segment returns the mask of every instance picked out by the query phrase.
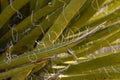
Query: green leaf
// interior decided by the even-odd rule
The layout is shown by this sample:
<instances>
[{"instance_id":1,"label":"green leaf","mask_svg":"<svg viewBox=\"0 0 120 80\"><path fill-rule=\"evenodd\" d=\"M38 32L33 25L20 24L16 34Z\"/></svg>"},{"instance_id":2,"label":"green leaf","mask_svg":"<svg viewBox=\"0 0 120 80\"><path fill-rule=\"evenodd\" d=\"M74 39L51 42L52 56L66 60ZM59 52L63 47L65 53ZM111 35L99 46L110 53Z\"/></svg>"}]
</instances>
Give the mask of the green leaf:
<instances>
[{"instance_id":1,"label":"green leaf","mask_svg":"<svg viewBox=\"0 0 120 80\"><path fill-rule=\"evenodd\" d=\"M5 79L5 78L14 77L15 80L17 78L19 79L19 76L23 76L24 79L27 75L30 74L31 70L32 72L35 72L36 70L32 71L33 68L37 67L37 66L42 67L43 64L47 61L50 60L50 58L42 59L38 61L35 61L28 64L23 65L16 68L14 68L7 71L0 73L0 79ZM18 75L14 75L18 73ZM22 74L24 74L24 76ZM25 71L25 72L24 72ZM20 73L20 74L19 73ZM25 73L25 74L24 73Z\"/></svg>"},{"instance_id":2,"label":"green leaf","mask_svg":"<svg viewBox=\"0 0 120 80\"><path fill-rule=\"evenodd\" d=\"M7 21L11 19L10 18L16 13L16 11L20 9L29 2L29 0L25 0L24 2L20 0L16 0L12 3L3 11L2 12L0 15L0 29L4 26Z\"/></svg>"},{"instance_id":3,"label":"green leaf","mask_svg":"<svg viewBox=\"0 0 120 80\"><path fill-rule=\"evenodd\" d=\"M32 64L28 64L30 65L27 65L13 69L9 70L5 72L0 73L0 79L3 79L8 78L14 76L16 75L14 74L21 73L23 72L24 74L24 70L26 72L27 70L27 73L31 72L31 70L37 65ZM15 77L20 77L18 76L19 74Z\"/></svg>"},{"instance_id":4,"label":"green leaf","mask_svg":"<svg viewBox=\"0 0 120 80\"><path fill-rule=\"evenodd\" d=\"M120 79L120 75L119 77L120 73L118 72L109 72L107 76L106 72L104 72L98 73L100 72L96 73L86 74L72 75L62 75L66 77L59 78L62 80L79 80L77 79L86 80L102 80L106 79L111 80L119 80Z\"/></svg>"},{"instance_id":5,"label":"green leaf","mask_svg":"<svg viewBox=\"0 0 120 80\"><path fill-rule=\"evenodd\" d=\"M110 26L104 29L97 32L90 37L88 37L72 48L72 49L74 53L74 55L75 53L77 57L81 57L82 55L82 57L86 55L88 55L104 47L111 46L112 46L111 43L112 42L119 38L120 38L119 34L120 34L119 30L120 32L120 26L119 28L120 23L116 23L116 24ZM65 57L65 58L61 60L65 61L67 60L71 60L74 58L71 56L67 56L69 57ZM111 34L110 30L113 31ZM98 37L100 38L97 38Z\"/></svg>"},{"instance_id":6,"label":"green leaf","mask_svg":"<svg viewBox=\"0 0 120 80\"><path fill-rule=\"evenodd\" d=\"M100 9L106 0L98 0L95 2L92 0L91 1L91 3L87 9L83 12L81 12L83 13L79 15L82 16L80 18L76 23L71 26L70 25L70 29L74 32L78 31L81 27L83 27L94 14Z\"/></svg>"},{"instance_id":7,"label":"green leaf","mask_svg":"<svg viewBox=\"0 0 120 80\"><path fill-rule=\"evenodd\" d=\"M118 65L120 63L119 56L120 58L120 53L118 52L119 53L112 54L105 56L101 57L91 60L80 63L76 64L78 65L73 65L64 73L67 74L78 74L75 72L79 72L78 71L82 73L82 72L90 70L94 70L100 68L109 66L114 65Z\"/></svg>"},{"instance_id":8,"label":"green leaf","mask_svg":"<svg viewBox=\"0 0 120 80\"><path fill-rule=\"evenodd\" d=\"M2 0L0 1L1 5L1 11L3 11L9 4L10 3L6 0Z\"/></svg>"},{"instance_id":9,"label":"green leaf","mask_svg":"<svg viewBox=\"0 0 120 80\"><path fill-rule=\"evenodd\" d=\"M38 26L34 28L30 33L25 36L17 43L10 49L11 54L20 54L26 51L31 50L35 47L34 46L35 42L42 33L43 35L45 30L46 31L54 22L60 13L62 9L57 10L53 15L52 13L50 17L49 15L49 21L48 19L44 19L41 23L37 25ZM0 60L5 58L6 55L9 50L4 53L3 54L2 56L1 54Z\"/></svg>"},{"instance_id":10,"label":"green leaf","mask_svg":"<svg viewBox=\"0 0 120 80\"><path fill-rule=\"evenodd\" d=\"M44 17L50 13L64 5L64 3L59 1L56 1L56 4L53 6L52 7L48 5L34 13L34 14L26 18L20 23L16 26L15 26L14 30L18 32L14 32L14 34L12 34L12 30L8 31L1 39L0 37L0 46L1 44L0 48L2 49L6 47L7 43L11 41L11 37L18 34L18 38L20 39L17 40L21 39L21 37L25 36L24 35L24 31L28 29L32 30L31 29L33 28L29 26L34 26L34 22L35 21L31 22L31 17L36 20L38 20L42 18L43 17ZM66 3L70 2L68 1L70 0L65 0ZM1 17L0 19L2 19Z\"/></svg>"},{"instance_id":11,"label":"green leaf","mask_svg":"<svg viewBox=\"0 0 120 80\"><path fill-rule=\"evenodd\" d=\"M63 11L59 16L53 25L48 31L44 37L43 38L41 42L45 43L45 46L48 46L54 43L58 38L66 27L70 21L75 15L87 0L72 0L66 7L64 6L62 6L66 8L63 10ZM40 46L38 47L42 47L44 46Z\"/></svg>"},{"instance_id":12,"label":"green leaf","mask_svg":"<svg viewBox=\"0 0 120 80\"><path fill-rule=\"evenodd\" d=\"M50 3L50 0L38 0L36 3L35 7L35 11L39 9L43 8L43 6L47 5L49 1Z\"/></svg>"},{"instance_id":13,"label":"green leaf","mask_svg":"<svg viewBox=\"0 0 120 80\"><path fill-rule=\"evenodd\" d=\"M36 59L34 60L39 60L47 57L51 57L52 56L60 53L63 52L68 51L66 50L76 45L87 37L88 37L93 34L101 28L102 27L98 27L94 29L90 31L90 32L85 34L80 37L74 39L70 41L60 43L56 44L53 46L51 46L44 48L39 49L39 48L34 49L34 50L21 55L21 56L18 57L11 60L10 65L6 63L3 61L0 62L0 70L3 69L7 68L10 67L8 68L12 67L26 63L30 62L29 58Z\"/></svg>"},{"instance_id":14,"label":"green leaf","mask_svg":"<svg viewBox=\"0 0 120 80\"><path fill-rule=\"evenodd\" d=\"M30 73L31 71L31 69L26 69L28 70L25 70L21 72L17 73L17 75L13 76L11 80L25 80Z\"/></svg>"}]
</instances>

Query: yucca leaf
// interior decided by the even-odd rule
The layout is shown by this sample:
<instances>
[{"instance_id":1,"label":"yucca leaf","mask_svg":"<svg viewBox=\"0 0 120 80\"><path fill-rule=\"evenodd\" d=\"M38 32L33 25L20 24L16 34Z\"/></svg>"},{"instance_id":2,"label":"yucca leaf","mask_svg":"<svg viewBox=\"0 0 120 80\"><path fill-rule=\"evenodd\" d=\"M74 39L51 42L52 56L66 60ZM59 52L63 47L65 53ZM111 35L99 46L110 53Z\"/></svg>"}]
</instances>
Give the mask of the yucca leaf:
<instances>
[{"instance_id":1,"label":"yucca leaf","mask_svg":"<svg viewBox=\"0 0 120 80\"><path fill-rule=\"evenodd\" d=\"M66 74L75 74L76 72L77 71L81 72L81 73L85 71L98 69L99 68L105 67L113 65L118 65L120 61L119 58L120 56L119 51L118 53L112 54L107 56L101 57L88 61L80 63L76 65L72 65L65 73ZM112 60L111 61L111 59L112 59Z\"/></svg>"},{"instance_id":2,"label":"yucca leaf","mask_svg":"<svg viewBox=\"0 0 120 80\"><path fill-rule=\"evenodd\" d=\"M101 39L112 34L118 30L119 30L119 27L120 23L115 23L117 24L113 24L109 26L106 26L106 28L99 31L95 34L89 38L84 41L88 42L93 41L100 39ZM85 43L83 42L79 45L83 45ZM111 33L112 30L113 33ZM104 26L104 25L103 24L103 26ZM103 36L103 34L104 34L104 35Z\"/></svg>"},{"instance_id":3,"label":"yucca leaf","mask_svg":"<svg viewBox=\"0 0 120 80\"><path fill-rule=\"evenodd\" d=\"M87 28L88 30L100 25L103 26L104 28L106 28L112 25L115 24L119 22L119 16L120 16L119 13L120 12L120 8L117 8L117 9L106 15L102 16L101 18L96 19L90 22L90 23L87 23L86 25L80 29L81 32L78 31L76 34L74 34L73 35L71 34L71 36L68 36L66 37L67 40L69 38L71 37L71 38L74 38L76 36L77 37L77 36L80 36L81 34L86 33L87 31L85 31L86 28L85 26L87 26ZM90 37L91 38L91 40L99 39L101 37L100 35L99 36L96 35L101 34L102 35L101 33L98 32L98 34L95 34L96 36L93 37ZM88 41L91 41L87 39L87 41L84 42L88 42ZM83 33L82 32L83 31ZM77 34L77 33L79 33ZM93 38L95 38L93 39Z\"/></svg>"},{"instance_id":4,"label":"yucca leaf","mask_svg":"<svg viewBox=\"0 0 120 80\"><path fill-rule=\"evenodd\" d=\"M75 45L72 49L77 56L78 57L79 57L83 56L88 55L102 48L107 46L111 46L111 44L110 43L114 41L120 37L119 34L120 28L119 27L119 23L112 25L107 28L100 31L96 32L96 34L94 34L90 37L87 38L81 42L76 46ZM70 56L68 57L67 57L61 60L65 61L68 60L72 60L73 58L74 57ZM92 42L87 43L91 37L93 39L90 39L94 42L90 43ZM110 30L113 30L113 33L110 33ZM95 38L98 37L99 37L100 38ZM98 36L97 35L98 33Z\"/></svg>"},{"instance_id":5,"label":"yucca leaf","mask_svg":"<svg viewBox=\"0 0 120 80\"><path fill-rule=\"evenodd\" d=\"M66 77L62 77L61 80L69 80L67 79L72 80L79 80L77 79L86 80L102 80L106 79L111 80L119 80L120 79L120 75L119 77L120 73L118 72L109 72L110 75L107 75L106 72L104 72L98 73L100 72L96 73L86 74L72 75L63 75Z\"/></svg>"},{"instance_id":6,"label":"yucca leaf","mask_svg":"<svg viewBox=\"0 0 120 80\"><path fill-rule=\"evenodd\" d=\"M2 0L0 1L1 5L1 11L3 11L9 4L10 3L6 0Z\"/></svg>"},{"instance_id":7,"label":"yucca leaf","mask_svg":"<svg viewBox=\"0 0 120 80\"><path fill-rule=\"evenodd\" d=\"M11 80L25 80L30 73L31 73L31 69L28 69L27 67L27 69L21 72L17 73L17 75L13 76Z\"/></svg>"},{"instance_id":8,"label":"yucca leaf","mask_svg":"<svg viewBox=\"0 0 120 80\"><path fill-rule=\"evenodd\" d=\"M120 0L115 0L117 1L112 0L111 2L103 6L98 12L98 13L95 14L90 20L90 21L101 18L102 17L105 15L107 15L114 12L116 10L120 7Z\"/></svg>"},{"instance_id":9,"label":"yucca leaf","mask_svg":"<svg viewBox=\"0 0 120 80\"><path fill-rule=\"evenodd\" d=\"M117 54L115 53L119 54L120 50L117 51L116 52L116 53L109 52L100 54L95 54L97 55L93 54L94 55L92 58L92 56L87 59L89 60L84 60L79 63L75 62L77 63L74 62L73 64L75 64L76 67L75 69L78 69L78 70L76 70L73 74L72 70L73 71L72 69L71 72L66 73L68 74L63 74L63 77L62 76L61 74L61 78L62 77L61 80L62 78L64 79L62 80L66 79L65 80L69 78L72 79L70 80L77 79L78 78L83 80L86 79L84 80L89 79L99 79L97 80L101 79L100 80L104 78L108 79L112 79L119 78L118 74L119 75L120 74L119 69L120 68L119 63L115 63L119 65L112 66L114 65L111 65L107 67L103 66L105 67L97 68L99 69L93 68L91 71L91 67L89 70L84 70L82 67L83 71L79 71L79 70L79 67L81 70L81 67L76 66L77 65L84 63L86 63L89 65L86 65L89 69L90 65L96 64L97 62L93 63L95 62L89 64L88 63L91 61L93 61L97 59L112 55ZM63 61L64 63L69 65L71 63L66 63L66 61ZM101 64L100 60L98 64L101 65L102 63ZM112 59L114 60L112 61L116 61L113 59L115 57L111 58ZM71 67L74 66L74 65L71 65ZM104 64L106 64L105 62ZM94 65L96 66L98 65Z\"/></svg>"},{"instance_id":10,"label":"yucca leaf","mask_svg":"<svg viewBox=\"0 0 120 80\"><path fill-rule=\"evenodd\" d=\"M91 1L91 5L85 10L87 11L84 11L81 15L80 19L74 24L70 27L73 32L76 32L77 31L86 24L91 17L100 9L98 8L102 8L101 7L104 3L106 0L99 0L95 2L92 0Z\"/></svg>"},{"instance_id":11,"label":"yucca leaf","mask_svg":"<svg viewBox=\"0 0 120 80\"><path fill-rule=\"evenodd\" d=\"M44 8L42 7L46 5L47 3L48 5L48 2L52 1L50 0L37 0L36 3L35 7L35 11L39 9Z\"/></svg>"},{"instance_id":12,"label":"yucca leaf","mask_svg":"<svg viewBox=\"0 0 120 80\"><path fill-rule=\"evenodd\" d=\"M16 13L17 10L21 9L25 5L29 2L29 0L26 0L24 2L20 0L16 0L13 3L11 3L11 5L8 6L4 11L2 11L2 13L0 14L0 30L10 18ZM13 8L15 8L15 10ZM16 10L16 11L15 10Z\"/></svg>"},{"instance_id":13,"label":"yucca leaf","mask_svg":"<svg viewBox=\"0 0 120 80\"><path fill-rule=\"evenodd\" d=\"M24 52L28 50L32 50L34 47L35 43L40 35L43 34L44 34L44 33L54 22L60 13L62 9L60 7L60 10L58 10L53 14L50 16L49 15L49 20L47 19L43 20L39 25L40 26L36 25L38 26L34 28L30 33L25 36L16 44L10 49L12 55L13 54L19 54ZM5 54L4 52L0 59L3 59L5 56L7 52L6 50Z\"/></svg>"},{"instance_id":14,"label":"yucca leaf","mask_svg":"<svg viewBox=\"0 0 120 80\"><path fill-rule=\"evenodd\" d=\"M92 30L88 33L83 35L80 37L79 37L67 42L63 42L59 44L56 44L56 45L45 48L40 49L38 48L37 48L31 52L28 52L22 55L17 58L12 59L10 63L10 65L9 65L3 61L0 62L0 70L3 69L7 68L10 67L8 68L19 65L29 62L30 62L29 57L28 59L29 56L34 59L35 57L35 60L37 55L37 60L38 60L48 57L52 56L56 54L58 54L62 52L67 51L67 49L72 47L76 45L87 37L88 37L93 34L101 28L102 27L96 27L96 28Z\"/></svg>"},{"instance_id":15,"label":"yucca leaf","mask_svg":"<svg viewBox=\"0 0 120 80\"><path fill-rule=\"evenodd\" d=\"M120 54L119 46L120 30L120 0L27 0L23 2L19 0L0 0L0 13L1 11L0 18L0 54L1 52L0 60L0 80L8 79L15 80L21 80L30 79L37 80L41 79L41 80L45 79L52 80L58 79L59 76L63 80L79 80L77 79L84 80L105 80L103 79L110 80L108 79L115 80L120 79L119 74L120 76L119 68L120 70L120 58L119 60ZM65 68L68 64L70 68ZM17 24L14 26L12 25Z\"/></svg>"},{"instance_id":16,"label":"yucca leaf","mask_svg":"<svg viewBox=\"0 0 120 80\"><path fill-rule=\"evenodd\" d=\"M80 53L82 54L80 54L81 56L84 55L89 54L101 48L102 47L111 46L110 43L114 41L119 38L120 38L120 36L118 36L120 32L119 31L120 29L119 29L117 30L116 31L116 32L107 36L106 38L102 38L101 40L95 41L95 43L93 42L94 45L88 46L87 48L89 49ZM119 25L118 26L119 28ZM102 45L99 45L100 44ZM93 46L94 46L94 47L93 48ZM84 53L84 54L83 55L83 53Z\"/></svg>"},{"instance_id":17,"label":"yucca leaf","mask_svg":"<svg viewBox=\"0 0 120 80\"><path fill-rule=\"evenodd\" d=\"M119 14L120 10L120 5L119 7L120 3L119 1L114 1L114 4L112 3L106 6L108 7L107 10L108 11L103 11L97 15L92 17L90 21L89 20L89 24L88 22L85 26L87 26L88 30L90 27L94 27L104 22L111 24L113 23L109 23L110 21L113 22L112 19L117 18L120 16ZM87 29L85 28L87 27L82 27L82 29L80 29L80 31L83 30ZM103 8L105 7L101 8L101 11ZM113 7L114 7L114 8L113 9ZM106 13L105 14L105 12L106 12ZM108 24L107 23L107 25L108 25Z\"/></svg>"},{"instance_id":18,"label":"yucca leaf","mask_svg":"<svg viewBox=\"0 0 120 80\"><path fill-rule=\"evenodd\" d=\"M35 7L37 1L34 0L30 0L30 12L34 11Z\"/></svg>"},{"instance_id":19,"label":"yucca leaf","mask_svg":"<svg viewBox=\"0 0 120 80\"><path fill-rule=\"evenodd\" d=\"M1 10L1 12L4 11L5 8L9 5L9 1L7 0L0 0ZM1 32L0 37L9 29L5 27L2 27L0 30L0 34ZM7 21L7 23L3 26L7 26L9 21Z\"/></svg>"},{"instance_id":20,"label":"yucca leaf","mask_svg":"<svg viewBox=\"0 0 120 80\"><path fill-rule=\"evenodd\" d=\"M8 78L14 76L15 76L15 74L22 72L26 71L24 70L29 70L33 69L36 65L31 64L31 65L20 67L14 69L4 72L0 73L0 79L3 79Z\"/></svg>"},{"instance_id":21,"label":"yucca leaf","mask_svg":"<svg viewBox=\"0 0 120 80\"><path fill-rule=\"evenodd\" d=\"M45 47L46 46L53 44L58 38L66 27L70 21L75 15L83 5L86 1L87 0L72 0L65 8L61 14L59 16L51 28L50 28L46 34L43 38L41 42L45 43ZM44 46L40 46L38 47L42 47ZM57 36L55 34L56 32Z\"/></svg>"},{"instance_id":22,"label":"yucca leaf","mask_svg":"<svg viewBox=\"0 0 120 80\"><path fill-rule=\"evenodd\" d=\"M19 38L18 39L22 37L23 37L24 33L25 28L26 29L30 29L33 28L29 26L31 26L35 23L30 21L32 20L31 19L32 15L26 18L19 24L13 29L18 32L13 32L16 33L12 35L12 30L8 31L1 39L0 37L0 43L1 47L0 45L1 48L5 48L7 43L12 39L10 38L14 35L18 35L16 34L20 35L18 36ZM56 1L56 4L53 6L52 7L48 5L34 13L33 15L33 19L39 20L40 19L50 13L64 5L64 3L59 1ZM65 0L66 3L70 2L68 1L70 0Z\"/></svg>"},{"instance_id":23,"label":"yucca leaf","mask_svg":"<svg viewBox=\"0 0 120 80\"><path fill-rule=\"evenodd\" d=\"M27 71L27 73L29 73L29 71L31 72L33 68L35 68L37 66L41 67L46 61L50 60L50 58L43 59L39 61L32 62L28 64L26 64L22 66L13 69L11 69L5 72L0 73L0 79L9 78L9 77L13 77L14 76L19 78L19 76L15 76L15 74L17 74L17 73L24 73L24 70L25 72ZM25 77L24 75L23 77ZM19 75L19 74L18 75ZM21 74L20 74L21 75ZM26 75L27 75L27 74Z\"/></svg>"}]
</instances>

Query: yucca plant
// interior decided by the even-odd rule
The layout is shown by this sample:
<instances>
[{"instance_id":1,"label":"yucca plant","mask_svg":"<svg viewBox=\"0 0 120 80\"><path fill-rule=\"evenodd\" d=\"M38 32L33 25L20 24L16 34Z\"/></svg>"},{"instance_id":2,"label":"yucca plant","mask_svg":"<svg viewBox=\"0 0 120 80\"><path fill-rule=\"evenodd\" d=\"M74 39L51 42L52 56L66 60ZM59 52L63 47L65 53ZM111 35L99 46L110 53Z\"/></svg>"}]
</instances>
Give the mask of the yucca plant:
<instances>
[{"instance_id":1,"label":"yucca plant","mask_svg":"<svg viewBox=\"0 0 120 80\"><path fill-rule=\"evenodd\" d=\"M59 80L116 80L120 80L120 53L119 49L120 39L119 41L120 35L120 0L0 0L0 13L1 11L0 18L0 80Z\"/></svg>"}]
</instances>

